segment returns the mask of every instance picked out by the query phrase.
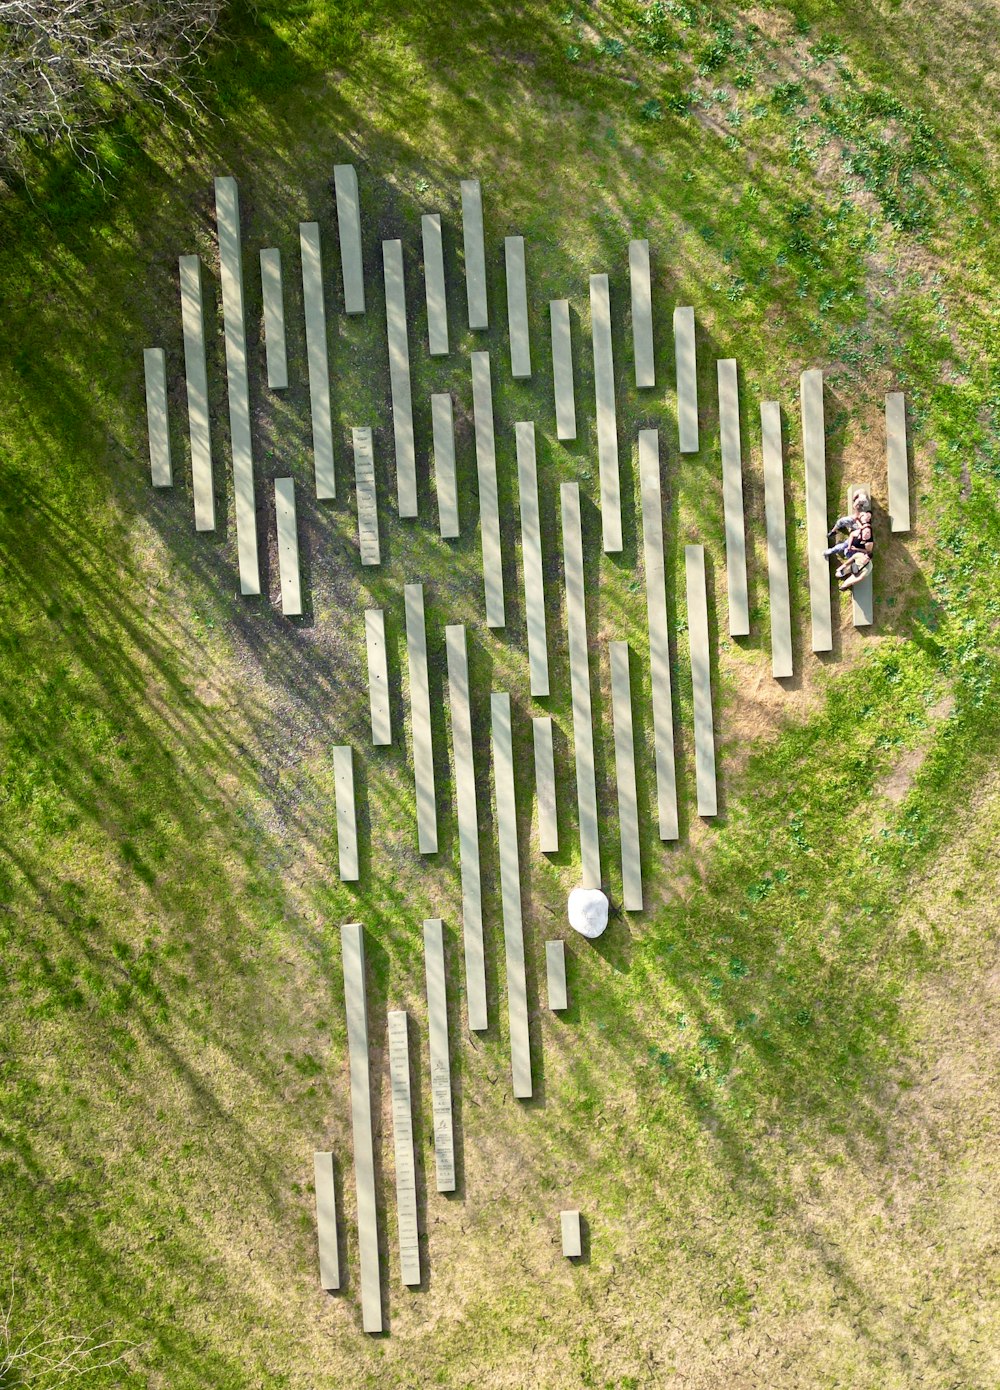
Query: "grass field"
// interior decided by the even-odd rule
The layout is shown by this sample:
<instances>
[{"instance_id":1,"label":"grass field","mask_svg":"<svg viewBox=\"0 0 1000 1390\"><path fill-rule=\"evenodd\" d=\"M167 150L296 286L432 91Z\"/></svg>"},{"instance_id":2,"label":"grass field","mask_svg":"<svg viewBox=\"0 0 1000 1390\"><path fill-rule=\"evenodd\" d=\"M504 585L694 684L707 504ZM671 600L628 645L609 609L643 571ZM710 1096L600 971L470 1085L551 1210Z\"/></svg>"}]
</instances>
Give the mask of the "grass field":
<instances>
[{"instance_id":1,"label":"grass field","mask_svg":"<svg viewBox=\"0 0 1000 1390\"><path fill-rule=\"evenodd\" d=\"M736 6L665 0L500 7L265 2L231 11L203 75L206 111L179 127L137 111L101 136L99 181L52 154L0 198L4 323L0 388L0 606L0 1020L0 1264L12 1274L11 1333L41 1339L38 1325L121 1340L126 1359L82 1384L158 1387L746 1387L879 1390L1000 1385L997 1050L1000 1002L995 846L1000 827L1000 597L997 130L1000 106L990 13L957 0ZM604 870L613 904L621 898L607 641L630 640L647 911L615 916L600 942L567 941L572 1008L558 1018L544 1009L544 952L579 873L557 484L582 487ZM824 367L831 509L851 479L872 480L881 528L874 628L858 634L841 606L830 660L810 655L797 376ZM212 181L221 172L240 180L265 598L238 596ZM388 1335L361 1333L339 924L366 925ZM463 1022L457 833L444 698L447 622L469 625L492 1029L470 1037ZM490 690L512 693L536 1100L511 1098L488 727ZM657 839L635 436L660 427L682 840ZM176 256L204 256L219 532L196 536L191 517ZM397 1277L385 1009L410 1010L425 1285L403 1292ZM400 235L405 245L422 520L396 517L379 240ZM717 822L696 817L682 546L697 539L708 548L721 801ZM314 502L297 222L322 224L339 484L336 503ZM460 1192L446 1199L434 1189L420 922L446 921ZM714 360L739 359L753 634L728 640ZM601 556L587 277L602 270L611 277L625 525L623 554ZM797 678L770 678L759 400L782 402ZM528 698L512 424L537 421L553 698ZM401 587L425 583L442 844L435 858L417 855ZM509 626L484 628L468 352L491 350ZM368 314L343 317L331 182L338 161L355 162L362 187ZM311 1153L336 1152L349 1287L332 1298L317 1288ZM888 540L881 412L886 389L907 391L912 449L914 532ZM440 542L429 468L431 391L455 392L462 539ZM492 328L465 331L458 181L483 180ZM156 495L148 484L141 348L167 349L176 488ZM283 254L291 389L277 398L264 385L257 249L269 244ZM670 314L693 303L699 320L700 454L677 455ZM452 356L428 358L419 255L420 213L435 209L445 225ZM373 424L384 563L374 575L357 564L349 426ZM653 255L657 388L633 390L627 246L647 235ZM269 478L296 477L307 613L281 617ZM545 861L534 846L530 714L554 715L562 853ZM572 301L579 440L557 442L549 376L547 300ZM396 743L370 748L362 608L386 607ZM363 852L359 885L338 882L331 745L355 745ZM534 377L509 379L503 236L526 236ZM585 1212L588 1258L572 1267L558 1253L558 1210Z\"/></svg>"}]
</instances>

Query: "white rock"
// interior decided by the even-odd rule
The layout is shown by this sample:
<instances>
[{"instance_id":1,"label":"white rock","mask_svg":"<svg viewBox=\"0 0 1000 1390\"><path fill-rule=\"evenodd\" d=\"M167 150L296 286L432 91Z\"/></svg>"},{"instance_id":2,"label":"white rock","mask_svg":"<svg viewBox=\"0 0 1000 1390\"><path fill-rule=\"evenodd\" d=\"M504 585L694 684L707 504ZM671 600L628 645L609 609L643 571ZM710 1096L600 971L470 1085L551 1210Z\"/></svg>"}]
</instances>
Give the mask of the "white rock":
<instances>
[{"instance_id":1,"label":"white rock","mask_svg":"<svg viewBox=\"0 0 1000 1390\"><path fill-rule=\"evenodd\" d=\"M607 897L600 889L588 889L580 887L575 889L570 893L568 901L568 916L570 925L583 936L590 938L597 938L606 930L609 914L609 902Z\"/></svg>"}]
</instances>

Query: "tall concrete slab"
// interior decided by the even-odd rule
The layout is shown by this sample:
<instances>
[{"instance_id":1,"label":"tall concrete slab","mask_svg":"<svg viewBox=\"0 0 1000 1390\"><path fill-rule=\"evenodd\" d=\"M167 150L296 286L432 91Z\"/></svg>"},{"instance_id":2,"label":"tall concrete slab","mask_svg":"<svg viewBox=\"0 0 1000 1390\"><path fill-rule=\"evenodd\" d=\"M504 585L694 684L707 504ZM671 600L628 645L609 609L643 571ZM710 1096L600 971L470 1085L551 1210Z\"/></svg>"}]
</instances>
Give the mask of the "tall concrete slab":
<instances>
[{"instance_id":1,"label":"tall concrete slab","mask_svg":"<svg viewBox=\"0 0 1000 1390\"><path fill-rule=\"evenodd\" d=\"M687 608L694 709L697 805L699 817L711 817L717 815L717 797L708 618L707 592L704 550L701 545L687 545L685 551Z\"/></svg>"},{"instance_id":2,"label":"tall concrete slab","mask_svg":"<svg viewBox=\"0 0 1000 1390\"><path fill-rule=\"evenodd\" d=\"M469 678L465 628L461 625L449 625L445 629L449 693L449 708L455 774L455 789L458 824L463 921L463 936L468 1026L471 1031L482 1031L488 1027L488 1020L482 911L482 896L478 829L477 784L474 763Z\"/></svg>"},{"instance_id":3,"label":"tall concrete slab","mask_svg":"<svg viewBox=\"0 0 1000 1390\"><path fill-rule=\"evenodd\" d=\"M236 530L241 593L248 596L260 594L260 583L252 452L238 189L234 178L226 176L215 179L215 191L227 372L227 384L234 484Z\"/></svg>"},{"instance_id":4,"label":"tall concrete slab","mask_svg":"<svg viewBox=\"0 0 1000 1390\"><path fill-rule=\"evenodd\" d=\"M450 391L431 395L435 487L438 503L440 536L444 539L458 538L460 528L456 470L453 401Z\"/></svg>"},{"instance_id":5,"label":"tall concrete slab","mask_svg":"<svg viewBox=\"0 0 1000 1390\"><path fill-rule=\"evenodd\" d=\"M480 183L478 179L461 181L461 192L464 256L466 279L469 325L470 329L486 329L488 325L483 209Z\"/></svg>"},{"instance_id":6,"label":"tall concrete slab","mask_svg":"<svg viewBox=\"0 0 1000 1390\"><path fill-rule=\"evenodd\" d=\"M635 377L636 388L646 388L655 386L655 377L649 241L645 240L631 240L629 246L629 260Z\"/></svg>"},{"instance_id":7,"label":"tall concrete slab","mask_svg":"<svg viewBox=\"0 0 1000 1390\"><path fill-rule=\"evenodd\" d=\"M530 692L533 697L546 697L549 693L546 621L534 423L521 421L515 424L525 602L529 665Z\"/></svg>"},{"instance_id":8,"label":"tall concrete slab","mask_svg":"<svg viewBox=\"0 0 1000 1390\"><path fill-rule=\"evenodd\" d=\"M582 865L581 885L588 888L601 888L600 848L585 599L583 554L579 486L575 483L562 483L560 490L565 576L568 639L571 681L578 808Z\"/></svg>"},{"instance_id":9,"label":"tall concrete slab","mask_svg":"<svg viewBox=\"0 0 1000 1390\"><path fill-rule=\"evenodd\" d=\"M870 568L869 572L861 582L851 588L850 592L852 603L852 616L853 626L857 628L871 625L873 621L873 574ZM847 510L844 515L851 515L855 493L861 491L871 498L872 492L871 483L860 484L856 483L849 486L847 490Z\"/></svg>"},{"instance_id":10,"label":"tall concrete slab","mask_svg":"<svg viewBox=\"0 0 1000 1390\"><path fill-rule=\"evenodd\" d=\"M336 1290L340 1288L340 1275L335 1184L332 1152L314 1152L314 1176L320 1273L320 1285L325 1290Z\"/></svg>"},{"instance_id":11,"label":"tall concrete slab","mask_svg":"<svg viewBox=\"0 0 1000 1390\"><path fill-rule=\"evenodd\" d=\"M623 887L623 904L626 911L642 911L643 901L634 743L629 665L628 642L615 641L610 643L610 654L616 774L619 816Z\"/></svg>"},{"instance_id":12,"label":"tall concrete slab","mask_svg":"<svg viewBox=\"0 0 1000 1390\"><path fill-rule=\"evenodd\" d=\"M544 853L556 853L559 849L553 741L553 728L551 716L536 716L532 718L534 763L538 820L539 848Z\"/></svg>"},{"instance_id":13,"label":"tall concrete slab","mask_svg":"<svg viewBox=\"0 0 1000 1390\"><path fill-rule=\"evenodd\" d=\"M267 381L269 389L286 389L288 385L286 339L285 331L281 256L278 248L265 248L260 251L260 258Z\"/></svg>"},{"instance_id":14,"label":"tall concrete slab","mask_svg":"<svg viewBox=\"0 0 1000 1390\"><path fill-rule=\"evenodd\" d=\"M519 236L505 238L505 259L508 317L512 375L516 380L531 377L531 368L524 237Z\"/></svg>"},{"instance_id":15,"label":"tall concrete slab","mask_svg":"<svg viewBox=\"0 0 1000 1390\"><path fill-rule=\"evenodd\" d=\"M365 614L365 624L372 736L374 746L388 746L392 741L384 615L383 609L366 609Z\"/></svg>"},{"instance_id":16,"label":"tall concrete slab","mask_svg":"<svg viewBox=\"0 0 1000 1390\"><path fill-rule=\"evenodd\" d=\"M828 561L823 553L827 545L828 522L823 391L823 374L819 368L803 372L800 378L800 394L805 472L806 514L812 641L812 651L821 652L832 650L831 574Z\"/></svg>"},{"instance_id":17,"label":"tall concrete slab","mask_svg":"<svg viewBox=\"0 0 1000 1390\"><path fill-rule=\"evenodd\" d=\"M565 1258L580 1258L582 1254L582 1231L580 1214L579 1210L568 1210L560 1212L562 1251Z\"/></svg>"},{"instance_id":18,"label":"tall concrete slab","mask_svg":"<svg viewBox=\"0 0 1000 1390\"><path fill-rule=\"evenodd\" d=\"M793 676L793 659L784 498L784 472L780 406L777 401L761 402L761 415L766 527L767 534L772 673L775 678L787 678Z\"/></svg>"},{"instance_id":19,"label":"tall concrete slab","mask_svg":"<svg viewBox=\"0 0 1000 1390\"><path fill-rule=\"evenodd\" d=\"M892 533L904 533L910 531L910 514L905 395L900 392L887 393L885 402L888 494L888 506Z\"/></svg>"},{"instance_id":20,"label":"tall concrete slab","mask_svg":"<svg viewBox=\"0 0 1000 1390\"><path fill-rule=\"evenodd\" d=\"M550 940L545 942L546 956L547 998L550 1011L565 1011L568 1007L565 956L565 948L563 940Z\"/></svg>"},{"instance_id":21,"label":"tall concrete slab","mask_svg":"<svg viewBox=\"0 0 1000 1390\"><path fill-rule=\"evenodd\" d=\"M571 326L568 300L552 300L550 304L554 393L557 428L557 438L561 440L574 440L577 434L572 356Z\"/></svg>"},{"instance_id":22,"label":"tall concrete slab","mask_svg":"<svg viewBox=\"0 0 1000 1390\"><path fill-rule=\"evenodd\" d=\"M350 1075L352 1123L357 1204L362 1321L364 1332L382 1332L381 1290L370 1079L364 945L361 923L349 923L341 926L342 951Z\"/></svg>"},{"instance_id":23,"label":"tall concrete slab","mask_svg":"<svg viewBox=\"0 0 1000 1390\"><path fill-rule=\"evenodd\" d=\"M365 312L365 303L359 191L356 171L351 164L334 165L334 179L341 263L344 288L345 312L349 315Z\"/></svg>"},{"instance_id":24,"label":"tall concrete slab","mask_svg":"<svg viewBox=\"0 0 1000 1390\"><path fill-rule=\"evenodd\" d=\"M147 347L144 351L144 366L148 438L152 485L156 487L167 487L172 485L172 470L168 418L166 379L166 365L164 349Z\"/></svg>"},{"instance_id":25,"label":"tall concrete slab","mask_svg":"<svg viewBox=\"0 0 1000 1390\"><path fill-rule=\"evenodd\" d=\"M192 473L192 486L196 531L213 531L216 525L203 306L200 259L196 256L181 256L179 260L179 274Z\"/></svg>"},{"instance_id":26,"label":"tall concrete slab","mask_svg":"<svg viewBox=\"0 0 1000 1390\"><path fill-rule=\"evenodd\" d=\"M282 610L285 616L297 616L302 614L302 604L294 481L291 477L274 479L275 508Z\"/></svg>"},{"instance_id":27,"label":"tall concrete slab","mask_svg":"<svg viewBox=\"0 0 1000 1390\"><path fill-rule=\"evenodd\" d=\"M679 835L677 801L671 679L663 531L663 516L657 430L646 430L639 433L639 463L649 645L659 833L661 840L675 840Z\"/></svg>"},{"instance_id":28,"label":"tall concrete slab","mask_svg":"<svg viewBox=\"0 0 1000 1390\"><path fill-rule=\"evenodd\" d=\"M614 368L613 364L609 283L607 275L590 276L590 294L594 364L603 547L607 553L621 552L622 548L620 481L616 416Z\"/></svg>"},{"instance_id":29,"label":"tall concrete slab","mask_svg":"<svg viewBox=\"0 0 1000 1390\"><path fill-rule=\"evenodd\" d=\"M447 982L444 951L443 926L441 919L428 919L423 922L426 985L428 1008L428 1030L432 1110L437 1192L453 1192L456 1187L456 1179L447 1002Z\"/></svg>"},{"instance_id":30,"label":"tall concrete slab","mask_svg":"<svg viewBox=\"0 0 1000 1390\"><path fill-rule=\"evenodd\" d=\"M333 750L339 867L340 880L347 882L357 881L359 877L358 848L353 761L353 749L349 746L335 746Z\"/></svg>"},{"instance_id":31,"label":"tall concrete slab","mask_svg":"<svg viewBox=\"0 0 1000 1390\"><path fill-rule=\"evenodd\" d=\"M531 1098L532 1084L517 830L510 699L508 694L492 693L491 698L491 719L498 834L512 1076L514 1097L521 1099Z\"/></svg>"},{"instance_id":32,"label":"tall concrete slab","mask_svg":"<svg viewBox=\"0 0 1000 1390\"><path fill-rule=\"evenodd\" d=\"M394 1148L397 1225L401 1280L405 1287L420 1284L420 1266L416 1176L413 1137L407 1013L401 1010L390 1010L388 1014L387 1027Z\"/></svg>"},{"instance_id":33,"label":"tall concrete slab","mask_svg":"<svg viewBox=\"0 0 1000 1390\"><path fill-rule=\"evenodd\" d=\"M301 223L299 227L312 433L313 443L316 493L317 499L328 500L336 496L327 335L319 227L317 223Z\"/></svg>"},{"instance_id":34,"label":"tall concrete slab","mask_svg":"<svg viewBox=\"0 0 1000 1390\"><path fill-rule=\"evenodd\" d=\"M410 692L411 724L418 827L418 847L421 854L436 854L438 847L435 788L423 590L423 584L415 583L404 586L406 634Z\"/></svg>"},{"instance_id":35,"label":"tall concrete slab","mask_svg":"<svg viewBox=\"0 0 1000 1390\"><path fill-rule=\"evenodd\" d=\"M736 359L724 359L717 362L726 551L729 630L731 636L746 636L750 631L748 596L737 368Z\"/></svg>"},{"instance_id":36,"label":"tall concrete slab","mask_svg":"<svg viewBox=\"0 0 1000 1390\"><path fill-rule=\"evenodd\" d=\"M398 239L382 242L390 374L390 388L396 461L398 506L400 518L416 517L418 513L415 453L402 246Z\"/></svg>"},{"instance_id":37,"label":"tall concrete slab","mask_svg":"<svg viewBox=\"0 0 1000 1390\"><path fill-rule=\"evenodd\" d=\"M421 220L422 243L428 328L429 355L447 355L449 351L449 339L441 219L439 214L424 214Z\"/></svg>"},{"instance_id":38,"label":"tall concrete slab","mask_svg":"<svg viewBox=\"0 0 1000 1390\"><path fill-rule=\"evenodd\" d=\"M352 442L354 462L360 557L363 566L380 565L380 545L372 429L366 428L352 428Z\"/></svg>"},{"instance_id":39,"label":"tall concrete slab","mask_svg":"<svg viewBox=\"0 0 1000 1390\"><path fill-rule=\"evenodd\" d=\"M697 452L699 445L697 390L697 371L695 317L693 307L678 307L674 309L673 324L675 351L677 409L679 436L679 449L681 453Z\"/></svg>"},{"instance_id":40,"label":"tall concrete slab","mask_svg":"<svg viewBox=\"0 0 1000 1390\"><path fill-rule=\"evenodd\" d=\"M489 354L485 351L471 353L477 467L486 613L487 627L502 628L505 624L504 596L493 411Z\"/></svg>"}]
</instances>

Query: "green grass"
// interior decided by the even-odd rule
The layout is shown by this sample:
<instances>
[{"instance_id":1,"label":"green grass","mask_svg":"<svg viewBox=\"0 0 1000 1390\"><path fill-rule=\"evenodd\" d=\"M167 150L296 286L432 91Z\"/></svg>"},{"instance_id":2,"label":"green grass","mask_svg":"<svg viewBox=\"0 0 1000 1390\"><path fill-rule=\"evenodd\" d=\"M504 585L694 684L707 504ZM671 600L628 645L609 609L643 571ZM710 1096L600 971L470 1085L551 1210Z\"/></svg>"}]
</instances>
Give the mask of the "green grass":
<instances>
[{"instance_id":1,"label":"green grass","mask_svg":"<svg viewBox=\"0 0 1000 1390\"><path fill-rule=\"evenodd\" d=\"M6 341L0 385L2 828L1 1253L15 1280L14 1326L110 1327L138 1349L91 1383L166 1386L747 1384L874 1387L995 1383L993 1102L989 1069L997 927L990 863L997 827L997 357L995 171L978 137L997 117L974 47L958 44L954 82L938 82L944 55L906 19L853 7L798 5L745 14L730 6L613 3L528 9L335 7L315 2L234 12L205 72L212 110L190 131L136 112L106 133L102 184L50 154L1 203ZM531 1024L539 1100L522 1108L510 1101L496 856L489 798L488 691L512 692L531 1004L577 868L568 669L559 568L558 483L582 484L605 876L620 900L606 641L630 640L648 913L616 919L595 948L569 943L571 1011ZM213 254L212 175L240 178L259 488L289 470L297 479L308 610L300 623L237 593L233 516L214 538L192 532L182 390L171 398L176 489L156 496L147 485L140 348L163 344L174 383L183 372L174 258L195 249L205 257L216 482L228 500L224 359ZM465 1192L422 1199L427 1288L403 1297L396 1282L389 1132L382 1133L390 1336L360 1334L338 925L365 922L373 1039L382 1064L386 1006L412 1010L422 1174L433 1171L423 1040L421 917L444 916L455 1011L452 1045ZM832 662L808 655L796 378L810 365L826 366L830 505L861 462L879 478L881 396L900 385L910 401L917 502L915 535L884 546L874 633L840 633ZM460 899L444 693L443 625L468 624L493 1028L471 1044L460 1021ZM661 430L683 837L675 847L657 841L634 438L652 424ZM796 652L803 679L777 700L771 689L757 400L784 405ZM723 815L707 828L695 816L682 545L696 538L709 553ZM340 487L335 505L313 503L296 221L322 225ZM405 242L422 522L396 519L378 242ZM754 636L727 641L714 357L739 359ZM536 419L550 619L551 700L530 701L518 559L512 422ZM400 585L418 578L426 591L442 851L426 862L416 852ZM597 270L611 276L626 550L600 557L587 282ZM488 634L483 619L467 352L491 349L509 627ZM315 1289L310 1148L336 1151L352 1284L335 1300ZM338 158L358 163L364 208L368 314L342 318L329 181ZM468 333L457 258L458 180L473 171L484 180L492 330ZM674 446L670 309L678 301L698 310L702 451L681 461ZM258 246L282 248L292 387L279 402L261 384ZM658 383L652 394L632 391L626 243L635 234L653 246ZM438 540L429 471L431 391L455 392L462 539ZM543 863L531 840L530 713L554 715L562 853ZM349 426L374 425L384 567L360 570L349 482ZM426 357L418 215L431 208L445 220L452 356ZM571 299L580 439L557 442L547 366L547 300ZM507 376L502 237L526 236L534 378ZM369 748L362 607L386 606L396 744ZM360 884L337 881L331 744L355 744L363 847ZM564 1269L553 1243L561 1205L581 1206L590 1225L590 1263ZM866 798L909 759L916 775L900 802ZM939 6L942 35L963 15Z\"/></svg>"}]
</instances>

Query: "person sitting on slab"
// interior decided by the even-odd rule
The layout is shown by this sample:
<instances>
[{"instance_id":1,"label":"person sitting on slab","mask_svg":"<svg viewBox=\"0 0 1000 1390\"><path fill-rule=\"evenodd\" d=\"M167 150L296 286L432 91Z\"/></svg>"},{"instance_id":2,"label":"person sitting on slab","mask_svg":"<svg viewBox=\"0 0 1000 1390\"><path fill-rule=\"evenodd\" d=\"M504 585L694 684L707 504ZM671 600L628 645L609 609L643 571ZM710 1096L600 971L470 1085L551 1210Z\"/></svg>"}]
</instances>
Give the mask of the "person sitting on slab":
<instances>
[{"instance_id":1,"label":"person sitting on slab","mask_svg":"<svg viewBox=\"0 0 1000 1390\"><path fill-rule=\"evenodd\" d=\"M839 582L839 588L841 592L851 589L872 572L872 555L861 547L851 553L843 564L839 566L835 572L835 576Z\"/></svg>"},{"instance_id":2,"label":"person sitting on slab","mask_svg":"<svg viewBox=\"0 0 1000 1390\"><path fill-rule=\"evenodd\" d=\"M830 558L836 555L847 557L857 545L863 545L870 556L873 549L871 502L865 493L859 491L854 494L852 514L838 519L828 535L828 539L832 541L839 532L847 532L845 540L833 544L824 551L824 558Z\"/></svg>"}]
</instances>

